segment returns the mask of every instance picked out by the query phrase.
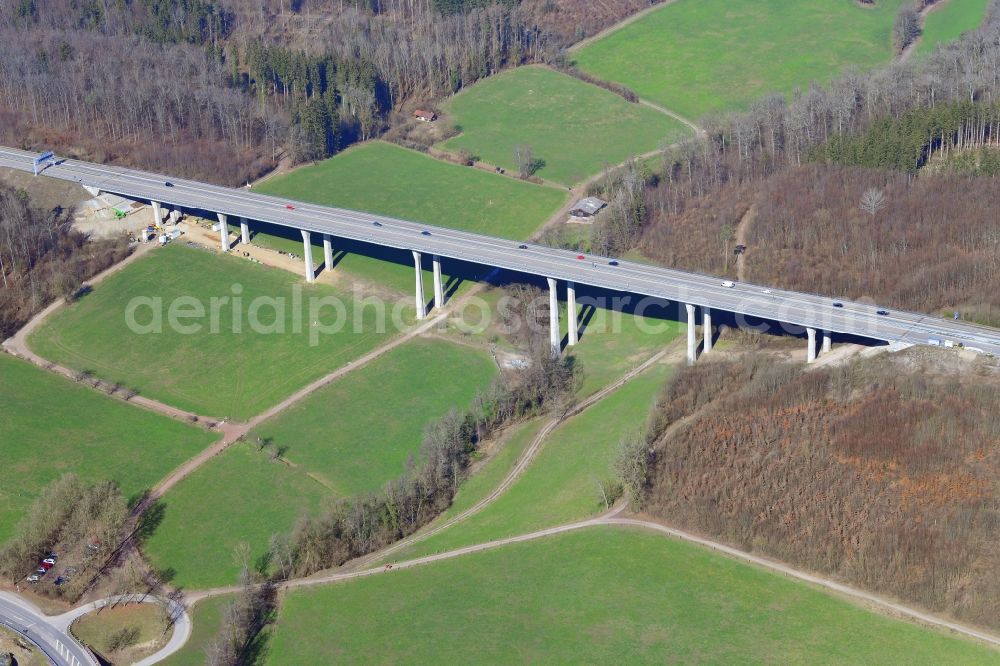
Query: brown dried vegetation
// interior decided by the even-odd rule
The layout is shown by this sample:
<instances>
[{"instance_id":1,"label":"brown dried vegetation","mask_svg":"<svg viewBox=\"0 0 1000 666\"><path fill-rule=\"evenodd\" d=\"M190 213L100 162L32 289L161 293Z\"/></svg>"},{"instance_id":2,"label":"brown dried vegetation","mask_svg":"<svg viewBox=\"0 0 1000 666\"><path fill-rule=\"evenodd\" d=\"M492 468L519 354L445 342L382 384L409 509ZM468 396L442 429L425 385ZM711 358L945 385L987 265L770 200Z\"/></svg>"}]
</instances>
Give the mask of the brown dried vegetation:
<instances>
[{"instance_id":1,"label":"brown dried vegetation","mask_svg":"<svg viewBox=\"0 0 1000 666\"><path fill-rule=\"evenodd\" d=\"M1000 387L996 381L964 382L957 373L935 374L920 359L924 351L809 372L759 355L696 365L684 371L666 388L656 414L658 421L672 423L655 444L655 456L645 500L647 510L674 523L880 592L898 596L976 623L1000 628L1000 411Z\"/></svg>"}]
</instances>

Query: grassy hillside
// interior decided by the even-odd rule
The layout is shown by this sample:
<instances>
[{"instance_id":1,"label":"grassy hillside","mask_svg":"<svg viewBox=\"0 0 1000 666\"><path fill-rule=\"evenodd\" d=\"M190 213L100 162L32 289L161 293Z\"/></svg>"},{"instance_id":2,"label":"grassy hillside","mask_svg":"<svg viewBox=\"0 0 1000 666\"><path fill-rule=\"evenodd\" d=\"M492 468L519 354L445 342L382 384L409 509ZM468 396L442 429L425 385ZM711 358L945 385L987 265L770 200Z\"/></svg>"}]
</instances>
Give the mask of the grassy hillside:
<instances>
[{"instance_id":1,"label":"grassy hillside","mask_svg":"<svg viewBox=\"0 0 1000 666\"><path fill-rule=\"evenodd\" d=\"M247 543L254 560L266 551L271 535L290 532L300 514L314 512L325 500L376 490L405 471L408 457L418 454L425 425L453 408L468 407L478 388L484 388L496 372L492 359L480 351L441 341L411 340L371 364L318 391L272 421L263 423L255 432L274 441L258 452L254 436L250 444L239 444L209 462L166 494L164 518L145 550L157 567L176 570L175 584L196 588L234 583L240 568L232 556L240 543ZM280 460L271 459L278 448L283 451Z\"/></svg>"},{"instance_id":2,"label":"grassy hillside","mask_svg":"<svg viewBox=\"0 0 1000 666\"><path fill-rule=\"evenodd\" d=\"M693 119L709 112L743 108L761 95L776 91L790 93L796 86L806 87L813 81L825 82L851 65L865 69L892 59L891 30L896 13L903 0L879 0L874 7L862 7L850 0L816 2L809 0L678 0L589 45L573 55L578 66L594 75L630 86L639 96Z\"/></svg>"},{"instance_id":3,"label":"grassy hillside","mask_svg":"<svg viewBox=\"0 0 1000 666\"><path fill-rule=\"evenodd\" d=\"M138 389L141 393L176 406L210 416L245 419L264 410L301 387L377 346L396 331L376 331L374 309L365 308L360 322L350 321L354 313L352 296L324 285L301 286L301 311L296 312L294 292L300 285L297 277L285 271L270 269L230 256L174 245L159 249L101 283L92 293L50 317L29 341L35 351L46 358ZM141 334L130 329L125 317L128 304L134 299L161 299L162 332ZM208 317L179 320L182 325L201 324L201 329L192 333L170 325L169 308L192 298L209 314L212 298L227 298L218 309L218 325L214 333ZM339 333L316 336L316 344L311 344L310 332L335 323L340 315L328 306L311 318L308 305L310 297L330 297L344 303L346 319ZM146 325L153 321L152 307L143 306L135 311L135 321ZM235 327L232 297L238 293L242 300ZM274 298L284 303L276 311ZM255 300L261 307L252 309Z\"/></svg>"},{"instance_id":4,"label":"grassy hillside","mask_svg":"<svg viewBox=\"0 0 1000 666\"><path fill-rule=\"evenodd\" d=\"M940 44L952 41L959 38L963 33L974 29L982 23L990 0L944 0L941 4L927 15L920 41L917 47L917 54L930 53Z\"/></svg>"},{"instance_id":5,"label":"grassy hillside","mask_svg":"<svg viewBox=\"0 0 1000 666\"><path fill-rule=\"evenodd\" d=\"M517 145L528 145L545 165L536 173L541 177L570 186L600 172L605 166L617 164L629 157L651 151L690 135L690 130L676 120L647 107L630 103L613 93L544 67L531 66L514 69L486 79L464 90L447 102L446 110L462 129L462 134L444 143L444 147L451 150L465 149L485 161L516 172L512 149Z\"/></svg>"},{"instance_id":6,"label":"grassy hillside","mask_svg":"<svg viewBox=\"0 0 1000 666\"><path fill-rule=\"evenodd\" d=\"M69 471L90 482L111 478L119 483L125 496L132 497L149 488L185 460L211 444L217 435L129 405L0 353L0 455L4 461L4 482L0 484L0 543L7 539L15 525L43 487Z\"/></svg>"},{"instance_id":7,"label":"grassy hillside","mask_svg":"<svg viewBox=\"0 0 1000 666\"><path fill-rule=\"evenodd\" d=\"M144 552L156 570L173 572L172 584L189 589L194 589L237 584L241 565L237 550L244 544L248 547L251 567L265 553L272 535L288 532L301 514L317 510L329 491L309 476L308 471L271 458L268 451L258 451L248 443L237 443L199 468L170 490L163 498L164 511L162 520L144 546Z\"/></svg>"},{"instance_id":8,"label":"grassy hillside","mask_svg":"<svg viewBox=\"0 0 1000 666\"><path fill-rule=\"evenodd\" d=\"M549 527L588 517L605 509L598 484L611 476L611 463L620 439L639 432L664 381L672 370L670 366L661 365L654 367L583 413L570 419L552 432L531 464L507 491L481 512L446 530L393 556L394 562Z\"/></svg>"},{"instance_id":9,"label":"grassy hillside","mask_svg":"<svg viewBox=\"0 0 1000 666\"><path fill-rule=\"evenodd\" d=\"M377 490L389 479L399 475L405 469L406 459L417 451L424 426L450 409L468 407L478 389L485 388L498 370L488 354L442 341L413 340L351 375L322 389L258 428L258 432L279 446L289 446L285 456L294 464L310 470L310 475L337 494L346 495Z\"/></svg>"},{"instance_id":10,"label":"grassy hillside","mask_svg":"<svg viewBox=\"0 0 1000 666\"><path fill-rule=\"evenodd\" d=\"M997 660L995 650L872 613L828 594L689 544L643 532L603 526L341 584L297 590L286 594L269 654L270 664L339 663L692 663L713 664L758 663L982 664Z\"/></svg>"},{"instance_id":11,"label":"grassy hillside","mask_svg":"<svg viewBox=\"0 0 1000 666\"><path fill-rule=\"evenodd\" d=\"M567 195L558 189L540 186L441 161L395 145L381 142L369 142L352 148L328 160L270 179L257 187L262 192L310 202L371 212L435 225L517 239L528 238L562 203Z\"/></svg>"}]
</instances>

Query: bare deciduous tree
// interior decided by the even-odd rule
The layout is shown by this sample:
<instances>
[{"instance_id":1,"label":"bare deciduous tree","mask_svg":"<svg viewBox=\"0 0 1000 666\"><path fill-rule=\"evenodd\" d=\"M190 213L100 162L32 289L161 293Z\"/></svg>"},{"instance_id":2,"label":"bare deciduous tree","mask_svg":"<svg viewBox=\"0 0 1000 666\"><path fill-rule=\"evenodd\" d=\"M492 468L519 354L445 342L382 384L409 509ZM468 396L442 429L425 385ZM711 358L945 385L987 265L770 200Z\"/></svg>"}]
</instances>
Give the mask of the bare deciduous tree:
<instances>
[{"instance_id":1,"label":"bare deciduous tree","mask_svg":"<svg viewBox=\"0 0 1000 666\"><path fill-rule=\"evenodd\" d=\"M880 189L872 187L864 191L860 200L860 208L874 218L880 210L884 207L886 200L884 192Z\"/></svg>"}]
</instances>

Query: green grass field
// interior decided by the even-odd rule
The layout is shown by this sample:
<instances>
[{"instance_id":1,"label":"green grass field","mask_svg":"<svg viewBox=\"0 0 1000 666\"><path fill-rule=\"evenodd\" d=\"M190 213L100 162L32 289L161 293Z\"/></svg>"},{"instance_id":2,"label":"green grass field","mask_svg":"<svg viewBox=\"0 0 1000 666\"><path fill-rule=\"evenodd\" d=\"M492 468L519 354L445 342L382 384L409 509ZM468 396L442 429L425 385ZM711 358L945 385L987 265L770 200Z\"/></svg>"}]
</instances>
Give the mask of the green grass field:
<instances>
[{"instance_id":1,"label":"green grass field","mask_svg":"<svg viewBox=\"0 0 1000 666\"><path fill-rule=\"evenodd\" d=\"M330 159L265 181L256 188L265 193L304 201L365 211L441 226L515 239L529 238L566 200L566 193L556 188L539 186L475 169L451 164L385 142L369 142L349 149Z\"/></svg>"},{"instance_id":2,"label":"green grass field","mask_svg":"<svg viewBox=\"0 0 1000 666\"><path fill-rule=\"evenodd\" d=\"M353 321L353 299L340 290L324 285L302 285L297 277L285 271L263 267L235 257L177 245L160 248L111 277L78 302L54 314L30 339L31 348L44 357L79 370L90 370L111 381L119 381L165 403L210 416L245 419L266 409L301 387L374 348L396 333L389 317L386 332L377 333L375 310L365 307L360 321ZM229 300L219 308L218 329L213 334L208 318L179 321L183 324L202 323L200 332L186 333L170 326L169 310L180 297L192 297L210 314L212 297L232 297L240 289L242 315L233 326L233 302ZM162 333L137 334L130 329L125 319L127 304L135 297L162 298ZM310 297L339 299L345 306L345 326L335 334L315 335L317 345L310 344L311 333L333 325L340 315L330 306L310 316ZM153 321L151 306L137 309L134 320L145 325ZM284 299L283 313L276 314L272 299ZM301 312L296 312L294 292L301 287Z\"/></svg>"},{"instance_id":3,"label":"green grass field","mask_svg":"<svg viewBox=\"0 0 1000 666\"><path fill-rule=\"evenodd\" d=\"M103 396L98 392L37 368L0 352L0 454L5 462L3 481L0 485L0 544L10 537L13 529L43 487L63 474L71 472L88 481L111 479L119 483L126 497L134 497L152 486L174 468L212 443L217 435Z\"/></svg>"},{"instance_id":4,"label":"green grass field","mask_svg":"<svg viewBox=\"0 0 1000 666\"><path fill-rule=\"evenodd\" d=\"M487 162L517 172L512 152L515 145L528 145L545 164L537 173L540 177L566 185L574 184L630 157L652 151L691 135L690 130L678 121L645 106L629 103L619 95L541 66L519 67L488 78L462 91L446 103L446 110L462 128L462 134L444 143L442 147L454 151L465 149Z\"/></svg>"},{"instance_id":5,"label":"green grass field","mask_svg":"<svg viewBox=\"0 0 1000 666\"><path fill-rule=\"evenodd\" d=\"M246 543L255 559L265 552L272 534L289 532L300 515L315 511L326 499L379 489L388 480L403 474L408 456L418 453L425 425L453 408L467 408L478 388L484 388L495 374L495 366L487 354L445 341L412 340L309 397L256 430L264 437L274 437L274 446L288 446L283 462L270 460L271 445L260 452L251 444L238 444L204 465L166 494L164 519L144 549L157 568L176 570L175 583L191 589L235 583L240 568L232 556L241 542Z\"/></svg>"},{"instance_id":6,"label":"green grass field","mask_svg":"<svg viewBox=\"0 0 1000 666\"><path fill-rule=\"evenodd\" d=\"M638 530L598 527L340 584L296 590L286 594L271 647L269 664L394 663L651 663L732 664L736 663L881 664L996 664L998 653L988 648L867 611L816 589L718 555L700 547Z\"/></svg>"},{"instance_id":7,"label":"green grass field","mask_svg":"<svg viewBox=\"0 0 1000 666\"><path fill-rule=\"evenodd\" d=\"M664 381L672 370L671 366L658 364L581 414L561 425L551 434L531 464L507 491L481 512L430 538L392 556L393 561L401 561L415 557L529 532L582 519L604 510L598 483L611 475L610 469L615 450L623 437L640 431Z\"/></svg>"},{"instance_id":8,"label":"green grass field","mask_svg":"<svg viewBox=\"0 0 1000 666\"><path fill-rule=\"evenodd\" d=\"M983 21L990 0L945 0L941 5L929 13L926 17L922 36L916 50L919 55L933 52L939 44L956 40L965 32L976 29Z\"/></svg>"},{"instance_id":9,"label":"green grass field","mask_svg":"<svg viewBox=\"0 0 1000 666\"><path fill-rule=\"evenodd\" d=\"M82 616L72 624L71 631L74 636L103 656L119 652L116 656L141 657L148 656L156 651L155 647L158 642L161 648L170 635L169 621L165 609L157 604L140 603L116 607L106 607ZM138 630L134 648L113 650L115 635L126 629ZM137 647L144 644L149 646L144 648Z\"/></svg>"},{"instance_id":10,"label":"green grass field","mask_svg":"<svg viewBox=\"0 0 1000 666\"><path fill-rule=\"evenodd\" d=\"M424 426L453 408L463 409L469 406L477 390L486 387L497 372L496 366L488 354L443 341L417 339L408 342L362 369L322 389L257 429L261 435L289 448L285 456L294 464L309 470L309 474L338 495L348 495L377 490L388 480L403 472L407 458L418 450Z\"/></svg>"},{"instance_id":11,"label":"green grass field","mask_svg":"<svg viewBox=\"0 0 1000 666\"><path fill-rule=\"evenodd\" d=\"M804 88L814 81L826 82L851 66L865 69L892 59L891 29L901 0L879 0L873 8L863 8L850 0L819 2L808 0L679 0L573 53L577 66L594 75L629 86L641 97L695 120L708 112L745 108L752 100L770 92L791 92L796 86Z\"/></svg>"},{"instance_id":12,"label":"green grass field","mask_svg":"<svg viewBox=\"0 0 1000 666\"><path fill-rule=\"evenodd\" d=\"M223 615L227 607L235 598L231 595L212 597L201 600L188 610L191 617L193 626L191 636L181 649L162 662L166 666L206 666L206 655L205 650L211 645L221 628L223 620Z\"/></svg>"},{"instance_id":13,"label":"green grass field","mask_svg":"<svg viewBox=\"0 0 1000 666\"><path fill-rule=\"evenodd\" d=\"M268 180L256 187L260 192L320 204L344 207L519 240L531 237L563 204L568 195L563 191L444 162L392 144L376 141L358 145L322 162ZM338 261L334 270L351 278L373 283L404 294L412 293L414 280L412 257L405 251L377 250L378 258L359 253L357 247L334 240L334 249L348 251ZM252 242L266 248L302 253L301 237L265 227L253 236ZM322 238L314 234L313 253L316 267L322 264ZM431 273L424 271L425 289L430 296ZM442 268L446 276L452 274L453 263L445 261Z\"/></svg>"},{"instance_id":14,"label":"green grass field","mask_svg":"<svg viewBox=\"0 0 1000 666\"><path fill-rule=\"evenodd\" d=\"M266 551L272 535L289 532L300 515L317 510L324 498L332 496L320 483L310 477L307 470L272 460L266 451L258 451L248 443L237 443L202 466L169 491L163 498L164 512L162 521L144 546L144 552L157 570L174 572L171 584L189 589L237 584L241 563L235 556L242 542L250 548L251 565Z\"/></svg>"}]
</instances>

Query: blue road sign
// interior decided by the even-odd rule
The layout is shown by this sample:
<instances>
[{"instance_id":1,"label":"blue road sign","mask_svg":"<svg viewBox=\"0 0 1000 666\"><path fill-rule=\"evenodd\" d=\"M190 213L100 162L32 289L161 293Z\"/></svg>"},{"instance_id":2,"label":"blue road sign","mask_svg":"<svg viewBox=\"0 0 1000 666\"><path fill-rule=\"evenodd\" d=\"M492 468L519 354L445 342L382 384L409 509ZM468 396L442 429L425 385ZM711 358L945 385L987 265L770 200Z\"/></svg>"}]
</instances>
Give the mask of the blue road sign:
<instances>
[{"instance_id":1,"label":"blue road sign","mask_svg":"<svg viewBox=\"0 0 1000 666\"><path fill-rule=\"evenodd\" d=\"M34 158L33 163L33 171L34 175L38 175L40 168L44 168L44 166L55 161L55 157L53 151L47 151Z\"/></svg>"}]
</instances>

